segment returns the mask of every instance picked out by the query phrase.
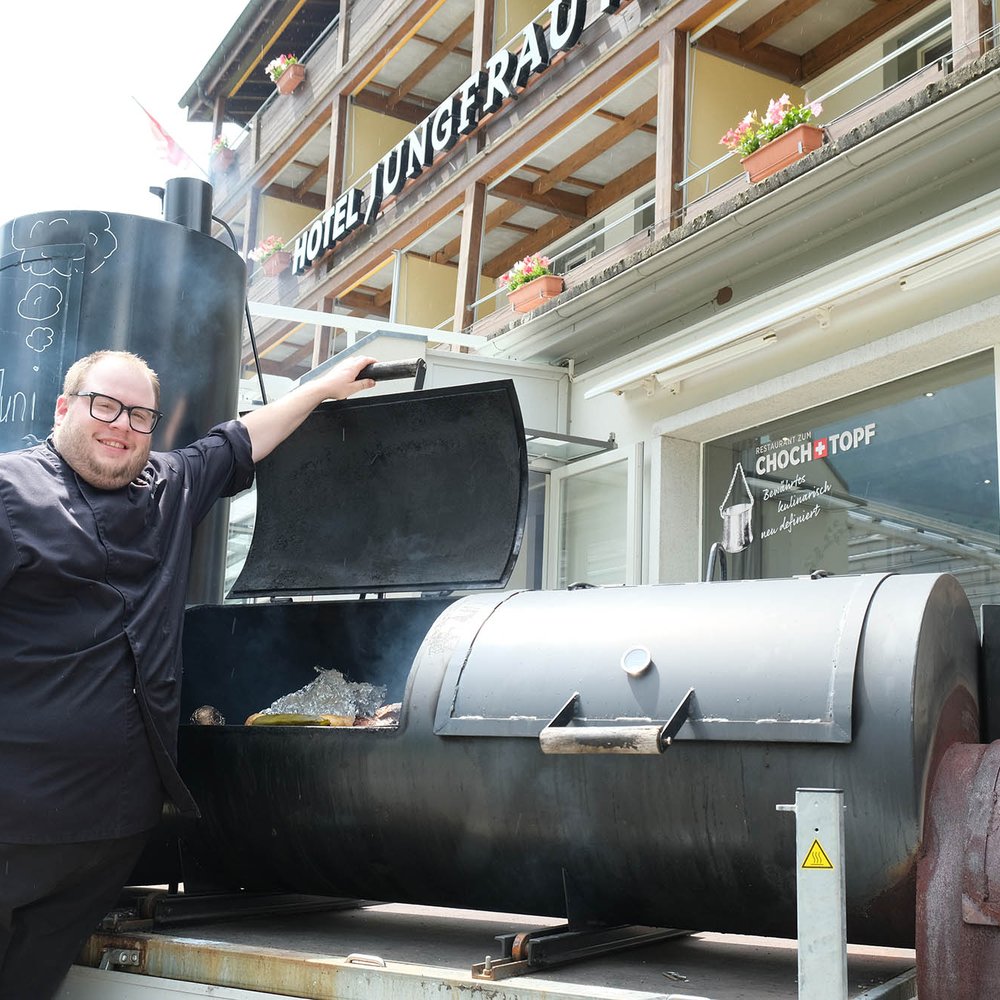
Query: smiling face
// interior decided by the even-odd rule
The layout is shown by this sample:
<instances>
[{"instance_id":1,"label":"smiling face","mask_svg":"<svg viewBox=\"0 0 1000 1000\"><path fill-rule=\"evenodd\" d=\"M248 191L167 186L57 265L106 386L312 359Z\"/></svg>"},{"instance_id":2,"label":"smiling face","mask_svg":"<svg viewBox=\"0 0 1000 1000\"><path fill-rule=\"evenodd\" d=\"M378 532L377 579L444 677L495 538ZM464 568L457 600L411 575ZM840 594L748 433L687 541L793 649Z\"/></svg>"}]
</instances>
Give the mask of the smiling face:
<instances>
[{"instance_id":1,"label":"smiling face","mask_svg":"<svg viewBox=\"0 0 1000 1000\"><path fill-rule=\"evenodd\" d=\"M90 416L90 398L71 395L59 395L56 406L53 439L58 452L82 479L99 489L112 490L126 485L136 478L145 465L150 452L151 436L134 431L130 426L127 412L123 410L113 422L105 423ZM99 392L112 397L129 406L156 408L157 400L150 378L142 368L124 358L109 356L97 361L87 372L76 392Z\"/></svg>"}]
</instances>

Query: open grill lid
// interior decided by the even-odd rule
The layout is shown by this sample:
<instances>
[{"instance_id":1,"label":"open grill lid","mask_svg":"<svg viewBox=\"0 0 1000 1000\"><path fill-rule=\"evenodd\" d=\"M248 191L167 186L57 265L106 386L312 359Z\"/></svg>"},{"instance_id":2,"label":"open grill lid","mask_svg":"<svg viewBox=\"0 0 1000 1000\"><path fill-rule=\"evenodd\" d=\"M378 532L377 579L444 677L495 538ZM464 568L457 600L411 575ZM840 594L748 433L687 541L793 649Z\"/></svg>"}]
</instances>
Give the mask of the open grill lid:
<instances>
[{"instance_id":1,"label":"open grill lid","mask_svg":"<svg viewBox=\"0 0 1000 1000\"><path fill-rule=\"evenodd\" d=\"M527 456L522 417L512 381L502 381L344 400L322 404L302 426L257 467L257 516L247 561L229 596L235 597L502 588L513 569L523 535L527 502Z\"/></svg>"}]
</instances>

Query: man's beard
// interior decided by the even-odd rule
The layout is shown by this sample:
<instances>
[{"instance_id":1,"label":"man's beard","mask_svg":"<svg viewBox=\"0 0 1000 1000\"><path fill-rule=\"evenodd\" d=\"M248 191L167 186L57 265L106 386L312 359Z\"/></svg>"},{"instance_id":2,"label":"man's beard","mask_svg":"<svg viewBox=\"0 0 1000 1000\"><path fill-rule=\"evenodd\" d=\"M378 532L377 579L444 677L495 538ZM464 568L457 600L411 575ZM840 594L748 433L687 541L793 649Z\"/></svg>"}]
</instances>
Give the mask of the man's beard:
<instances>
[{"instance_id":1,"label":"man's beard","mask_svg":"<svg viewBox=\"0 0 1000 1000\"><path fill-rule=\"evenodd\" d=\"M109 490L121 488L134 480L145 466L150 452L150 444L147 438L145 446L129 453L130 459L124 464L104 460L93 452L98 446L83 428L71 421L65 421L54 428L53 439L57 449L62 457L84 481L100 489Z\"/></svg>"}]
</instances>

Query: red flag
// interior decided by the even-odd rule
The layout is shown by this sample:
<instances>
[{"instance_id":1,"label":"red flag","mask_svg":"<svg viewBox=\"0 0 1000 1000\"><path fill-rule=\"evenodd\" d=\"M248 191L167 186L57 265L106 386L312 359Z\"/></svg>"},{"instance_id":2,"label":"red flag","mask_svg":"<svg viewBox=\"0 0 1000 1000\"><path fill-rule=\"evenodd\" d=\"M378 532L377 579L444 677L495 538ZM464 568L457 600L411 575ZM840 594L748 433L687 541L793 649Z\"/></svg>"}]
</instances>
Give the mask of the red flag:
<instances>
[{"instance_id":1,"label":"red flag","mask_svg":"<svg viewBox=\"0 0 1000 1000\"><path fill-rule=\"evenodd\" d=\"M154 139L160 148L162 157L175 166L187 161L193 165L197 166L191 158L180 146L164 129L156 119L142 106L140 102L136 102L147 117Z\"/></svg>"}]
</instances>

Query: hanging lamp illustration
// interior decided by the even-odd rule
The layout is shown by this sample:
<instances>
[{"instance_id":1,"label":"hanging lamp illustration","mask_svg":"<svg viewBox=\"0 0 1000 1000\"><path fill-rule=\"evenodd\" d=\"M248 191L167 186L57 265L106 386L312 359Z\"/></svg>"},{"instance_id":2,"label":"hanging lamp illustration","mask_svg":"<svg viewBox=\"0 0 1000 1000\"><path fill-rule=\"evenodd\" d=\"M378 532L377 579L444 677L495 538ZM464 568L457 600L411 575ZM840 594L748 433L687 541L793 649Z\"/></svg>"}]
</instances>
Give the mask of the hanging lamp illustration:
<instances>
[{"instance_id":1,"label":"hanging lamp illustration","mask_svg":"<svg viewBox=\"0 0 1000 1000\"><path fill-rule=\"evenodd\" d=\"M754 500L747 483L742 465L739 461L736 466L726 495L719 509L723 522L722 546L725 552L732 554L746 549L752 541L751 517ZM737 497L732 497L733 502L729 503L738 477L741 479L743 493L746 497L746 502Z\"/></svg>"}]
</instances>

